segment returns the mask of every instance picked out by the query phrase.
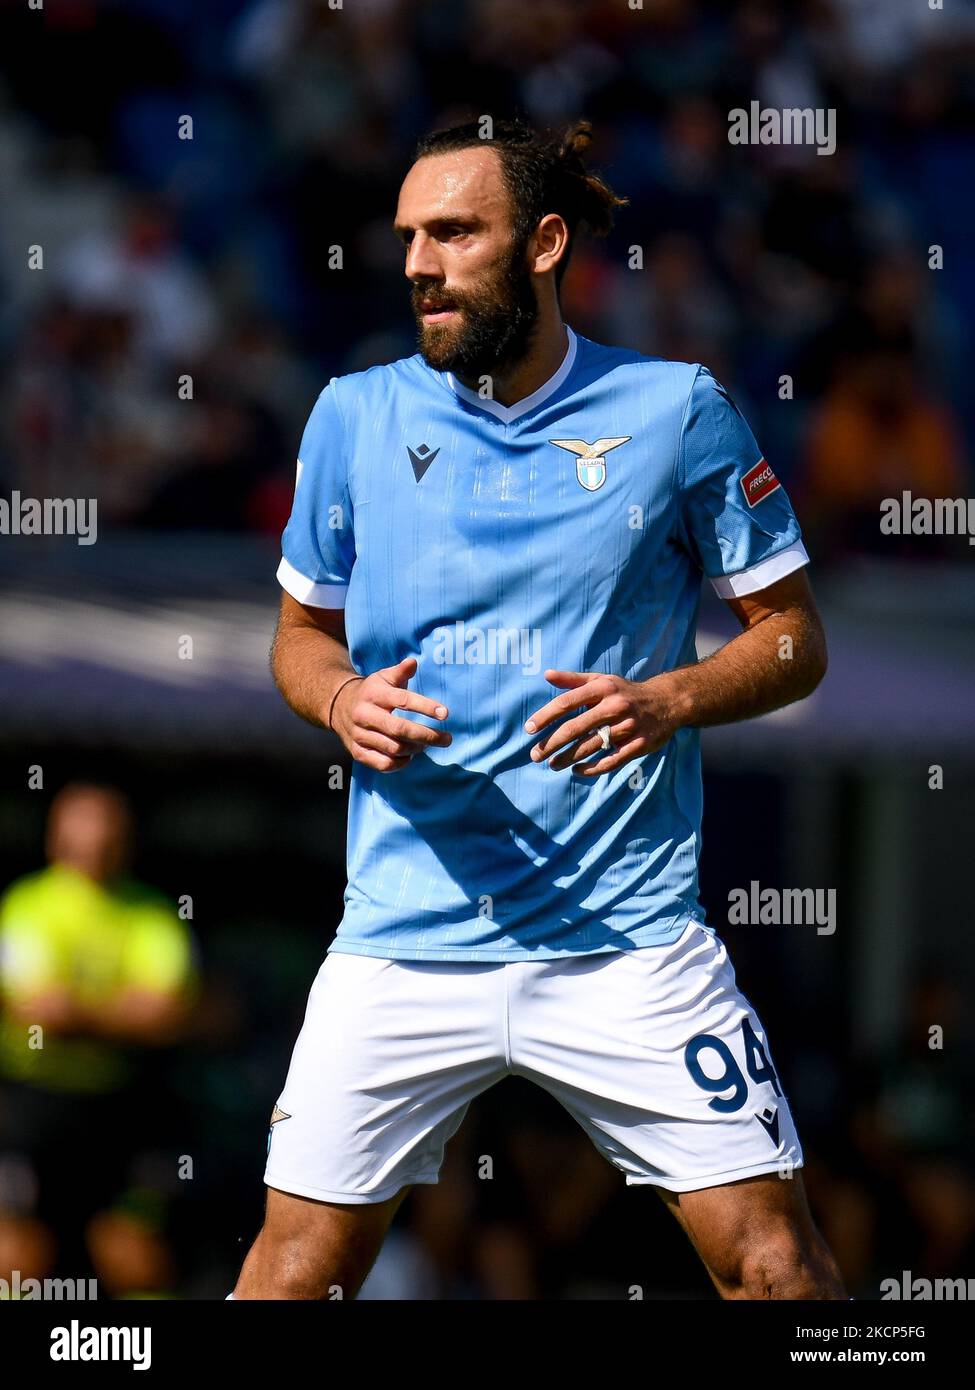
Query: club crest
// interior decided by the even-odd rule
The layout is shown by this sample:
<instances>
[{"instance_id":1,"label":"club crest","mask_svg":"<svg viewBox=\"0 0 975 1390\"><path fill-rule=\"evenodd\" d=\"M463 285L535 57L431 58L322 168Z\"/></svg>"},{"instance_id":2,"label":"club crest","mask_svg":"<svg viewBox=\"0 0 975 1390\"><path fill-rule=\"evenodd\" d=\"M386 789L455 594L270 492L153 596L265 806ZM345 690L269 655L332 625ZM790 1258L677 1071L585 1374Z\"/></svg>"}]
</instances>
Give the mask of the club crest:
<instances>
[{"instance_id":1,"label":"club crest","mask_svg":"<svg viewBox=\"0 0 975 1390\"><path fill-rule=\"evenodd\" d=\"M606 479L606 471L605 454L630 440L631 436L619 437L601 438L591 443L579 439L549 440L550 443L576 455L576 469L577 479L581 486L588 491L594 491L602 487Z\"/></svg>"}]
</instances>

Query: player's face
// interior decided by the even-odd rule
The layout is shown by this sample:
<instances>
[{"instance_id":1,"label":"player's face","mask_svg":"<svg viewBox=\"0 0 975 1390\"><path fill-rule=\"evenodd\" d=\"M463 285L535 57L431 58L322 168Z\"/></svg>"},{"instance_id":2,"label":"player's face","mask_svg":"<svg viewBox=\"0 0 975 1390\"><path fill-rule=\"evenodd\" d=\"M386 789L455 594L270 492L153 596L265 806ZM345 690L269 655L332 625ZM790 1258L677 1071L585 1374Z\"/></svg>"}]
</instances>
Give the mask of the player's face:
<instances>
[{"instance_id":1,"label":"player's face","mask_svg":"<svg viewBox=\"0 0 975 1390\"><path fill-rule=\"evenodd\" d=\"M414 164L402 186L394 227L406 246L405 272L412 285L411 302L417 324L419 350L431 367L475 379L516 363L525 355L537 319L538 304L527 259L527 244L515 242L512 230L510 200L502 181L499 160L494 150L474 148L453 153L426 157Z\"/></svg>"}]
</instances>

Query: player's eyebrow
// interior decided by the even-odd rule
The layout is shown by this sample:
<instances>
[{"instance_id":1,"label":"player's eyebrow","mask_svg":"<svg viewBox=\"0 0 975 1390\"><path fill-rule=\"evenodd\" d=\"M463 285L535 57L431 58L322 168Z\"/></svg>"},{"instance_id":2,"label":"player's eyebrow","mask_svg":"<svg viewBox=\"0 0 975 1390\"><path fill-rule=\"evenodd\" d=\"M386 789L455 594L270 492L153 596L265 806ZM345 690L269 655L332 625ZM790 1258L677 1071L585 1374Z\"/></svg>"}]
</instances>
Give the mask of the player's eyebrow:
<instances>
[{"instance_id":1,"label":"player's eyebrow","mask_svg":"<svg viewBox=\"0 0 975 1390\"><path fill-rule=\"evenodd\" d=\"M426 230L433 232L444 228L453 226L462 227L468 230L476 230L484 224L477 216L458 214L458 215L432 218L422 224ZM393 222L393 231L399 239L403 240L407 233L412 233L417 229L411 224L405 224Z\"/></svg>"}]
</instances>

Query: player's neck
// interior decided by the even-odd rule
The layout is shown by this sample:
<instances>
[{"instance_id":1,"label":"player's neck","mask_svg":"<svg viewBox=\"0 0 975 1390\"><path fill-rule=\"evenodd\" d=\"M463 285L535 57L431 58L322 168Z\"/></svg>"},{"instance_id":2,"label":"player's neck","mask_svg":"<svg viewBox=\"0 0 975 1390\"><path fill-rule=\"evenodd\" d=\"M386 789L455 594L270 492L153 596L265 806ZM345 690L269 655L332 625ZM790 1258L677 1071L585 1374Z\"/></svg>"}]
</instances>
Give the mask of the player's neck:
<instances>
[{"instance_id":1,"label":"player's neck","mask_svg":"<svg viewBox=\"0 0 975 1390\"><path fill-rule=\"evenodd\" d=\"M530 350L520 361L492 375L492 398L501 405L511 406L531 395L554 376L565 359L569 343L566 327L560 316L556 315L549 324L540 319L538 331L534 336ZM478 389L479 381L467 381L461 377L461 381L472 389Z\"/></svg>"}]
</instances>

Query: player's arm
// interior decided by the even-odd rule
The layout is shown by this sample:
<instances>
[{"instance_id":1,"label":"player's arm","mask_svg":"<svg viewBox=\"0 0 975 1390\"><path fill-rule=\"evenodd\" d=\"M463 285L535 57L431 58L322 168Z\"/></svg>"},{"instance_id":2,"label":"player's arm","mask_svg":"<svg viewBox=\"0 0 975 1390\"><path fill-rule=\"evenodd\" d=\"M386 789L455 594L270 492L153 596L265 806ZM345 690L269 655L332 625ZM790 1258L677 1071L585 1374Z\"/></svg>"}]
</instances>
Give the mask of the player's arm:
<instances>
[{"instance_id":1,"label":"player's arm","mask_svg":"<svg viewBox=\"0 0 975 1390\"><path fill-rule=\"evenodd\" d=\"M612 770L632 758L658 750L682 727L700 727L729 723L759 716L808 696L822 680L827 668L826 639L806 575L801 570L747 596L727 600L744 630L704 660L635 683L614 675L545 671L551 683L573 686L531 717L536 730L571 715L531 750L532 760L551 759L550 766L558 771L591 756L602 746L592 732L601 725L610 725L615 752L578 771L587 776Z\"/></svg>"},{"instance_id":2,"label":"player's arm","mask_svg":"<svg viewBox=\"0 0 975 1390\"><path fill-rule=\"evenodd\" d=\"M413 656L364 677L355 672L346 643L343 610L309 607L298 602L284 591L272 652L272 672L279 690L291 708L309 722L336 732L354 759L379 771L396 771L407 765L414 754L429 746L447 746L452 740L450 734L403 717L395 711L415 711L441 721L447 717L447 707L405 688L418 667Z\"/></svg>"},{"instance_id":3,"label":"player's arm","mask_svg":"<svg viewBox=\"0 0 975 1390\"><path fill-rule=\"evenodd\" d=\"M566 689L531 717L525 728L530 733L546 730L557 720L566 720L536 743L530 757L560 770L604 750L608 755L578 769L584 777L610 771L633 758L656 751L681 728L728 723L764 714L809 695L825 674L827 661L824 631L803 568L808 559L791 506L732 398L705 368L698 370L688 399L675 468L676 537L738 618L743 631L709 658L636 682L611 674L546 671L547 680ZM612 750L606 748L597 731L607 731Z\"/></svg>"},{"instance_id":4,"label":"player's arm","mask_svg":"<svg viewBox=\"0 0 975 1390\"><path fill-rule=\"evenodd\" d=\"M292 710L310 723L328 728L327 716L333 697L344 682L357 675L349 655L345 633L344 610L312 607L300 603L284 590L271 651L271 669L277 687Z\"/></svg>"},{"instance_id":5,"label":"player's arm","mask_svg":"<svg viewBox=\"0 0 975 1390\"><path fill-rule=\"evenodd\" d=\"M826 637L804 568L764 588L748 595L726 599L744 631L706 659L653 679L663 683L663 695L670 708L669 717L677 727L717 725L759 716L808 696L822 680L827 668Z\"/></svg>"},{"instance_id":6,"label":"player's arm","mask_svg":"<svg viewBox=\"0 0 975 1390\"><path fill-rule=\"evenodd\" d=\"M401 770L423 747L450 743L450 735L396 714L397 710L414 711L442 721L447 716L446 708L405 688L418 667L414 657L366 675L357 672L350 656L344 622L344 607L356 558L354 492L347 473L351 445L334 381L317 399L302 437L292 511L284 533L278 578L284 590L271 655L273 678L289 706L307 722L335 731L354 760L383 772Z\"/></svg>"}]
</instances>

